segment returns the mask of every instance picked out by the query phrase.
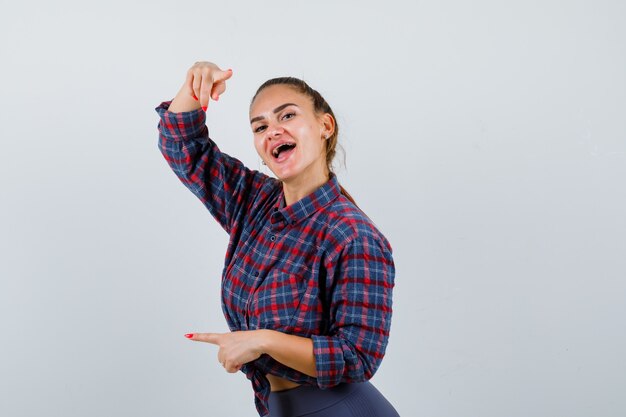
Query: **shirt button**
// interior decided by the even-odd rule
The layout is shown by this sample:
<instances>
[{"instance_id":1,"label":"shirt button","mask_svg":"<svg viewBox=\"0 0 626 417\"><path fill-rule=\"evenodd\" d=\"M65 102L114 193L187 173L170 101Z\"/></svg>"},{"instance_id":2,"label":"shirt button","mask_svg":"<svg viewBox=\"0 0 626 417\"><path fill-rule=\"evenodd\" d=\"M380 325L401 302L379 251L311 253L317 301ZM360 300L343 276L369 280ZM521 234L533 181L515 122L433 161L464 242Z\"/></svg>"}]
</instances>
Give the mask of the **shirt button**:
<instances>
[{"instance_id":1,"label":"shirt button","mask_svg":"<svg viewBox=\"0 0 626 417\"><path fill-rule=\"evenodd\" d=\"M276 236L275 235L271 235L270 238L271 241L275 241L276 240Z\"/></svg>"}]
</instances>

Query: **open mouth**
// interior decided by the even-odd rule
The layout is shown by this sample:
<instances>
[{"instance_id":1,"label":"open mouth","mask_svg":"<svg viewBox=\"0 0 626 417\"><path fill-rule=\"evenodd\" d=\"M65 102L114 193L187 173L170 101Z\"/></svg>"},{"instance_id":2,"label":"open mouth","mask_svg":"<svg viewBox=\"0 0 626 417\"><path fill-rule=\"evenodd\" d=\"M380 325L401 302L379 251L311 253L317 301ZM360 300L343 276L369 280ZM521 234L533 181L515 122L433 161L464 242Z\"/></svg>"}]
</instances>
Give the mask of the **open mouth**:
<instances>
[{"instance_id":1,"label":"open mouth","mask_svg":"<svg viewBox=\"0 0 626 417\"><path fill-rule=\"evenodd\" d=\"M277 147L272 153L273 157L275 158L277 162L281 162L288 158L293 152L294 148L296 147L296 143L284 143Z\"/></svg>"}]
</instances>

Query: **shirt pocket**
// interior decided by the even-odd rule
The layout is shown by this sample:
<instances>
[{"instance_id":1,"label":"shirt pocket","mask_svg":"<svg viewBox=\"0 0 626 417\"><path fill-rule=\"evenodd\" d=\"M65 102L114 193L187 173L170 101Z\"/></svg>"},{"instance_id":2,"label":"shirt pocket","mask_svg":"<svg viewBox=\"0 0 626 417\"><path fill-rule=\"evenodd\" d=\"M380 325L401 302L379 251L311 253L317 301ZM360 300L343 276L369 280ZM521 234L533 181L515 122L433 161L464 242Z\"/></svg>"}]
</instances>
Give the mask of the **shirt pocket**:
<instances>
[{"instance_id":1,"label":"shirt pocket","mask_svg":"<svg viewBox=\"0 0 626 417\"><path fill-rule=\"evenodd\" d=\"M284 330L291 329L294 322L298 317L307 288L308 276L308 272L306 268L295 268L290 270L278 269L271 270L262 284L255 293L252 313L258 317L259 327L280 330Z\"/></svg>"}]
</instances>

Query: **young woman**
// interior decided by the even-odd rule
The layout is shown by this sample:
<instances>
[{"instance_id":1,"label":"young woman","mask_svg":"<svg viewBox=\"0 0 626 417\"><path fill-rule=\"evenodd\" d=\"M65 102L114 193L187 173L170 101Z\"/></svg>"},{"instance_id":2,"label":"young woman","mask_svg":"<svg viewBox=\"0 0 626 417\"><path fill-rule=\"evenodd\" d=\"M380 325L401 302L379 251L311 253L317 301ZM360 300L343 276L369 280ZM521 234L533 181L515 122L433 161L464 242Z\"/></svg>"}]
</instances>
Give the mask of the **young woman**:
<instances>
[{"instance_id":1,"label":"young woman","mask_svg":"<svg viewBox=\"0 0 626 417\"><path fill-rule=\"evenodd\" d=\"M258 89L250 104L250 121L256 151L277 179L248 168L235 158L221 152L209 135L205 122L209 100L218 100L233 72L209 62L197 62L188 70L186 80L175 98L159 104L159 148L175 174L199 198L230 237L222 280L222 307L231 332L223 334L209 333L186 334L189 339L219 345L218 359L227 372L243 371L252 382L257 410L261 416L286 417L305 415L319 417L368 416L397 417L396 411L369 381L382 361L389 337L395 269L389 242L340 185L331 169L338 135L338 127L333 112L321 95L301 80L288 77L269 80Z\"/></svg>"}]
</instances>

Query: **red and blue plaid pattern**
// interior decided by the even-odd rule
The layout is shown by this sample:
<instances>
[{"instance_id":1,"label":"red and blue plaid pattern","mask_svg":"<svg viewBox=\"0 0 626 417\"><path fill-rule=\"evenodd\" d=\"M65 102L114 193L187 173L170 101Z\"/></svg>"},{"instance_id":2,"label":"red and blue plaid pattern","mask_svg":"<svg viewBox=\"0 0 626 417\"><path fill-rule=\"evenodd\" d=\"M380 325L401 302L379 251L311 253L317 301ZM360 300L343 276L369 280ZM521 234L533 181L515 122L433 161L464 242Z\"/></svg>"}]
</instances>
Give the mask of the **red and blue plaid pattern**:
<instances>
[{"instance_id":1,"label":"red and blue plaid pattern","mask_svg":"<svg viewBox=\"0 0 626 417\"><path fill-rule=\"evenodd\" d=\"M197 196L230 236L222 279L222 309L231 330L271 329L313 339L317 379L285 366L266 355L243 366L242 370L252 382L257 410L261 416L267 415L270 386L265 374L271 374L302 384L316 385L323 389L345 382L361 382L371 378L381 363L387 345L391 322L395 270L390 243L368 218L342 194L335 174L331 173L329 181L298 202L286 207L281 182L255 170L248 169L239 160L221 152L208 135L205 113L201 110L177 113L167 111L171 101L165 101L155 109L160 116L159 128L159 148L172 169L185 186Z\"/></svg>"}]
</instances>

